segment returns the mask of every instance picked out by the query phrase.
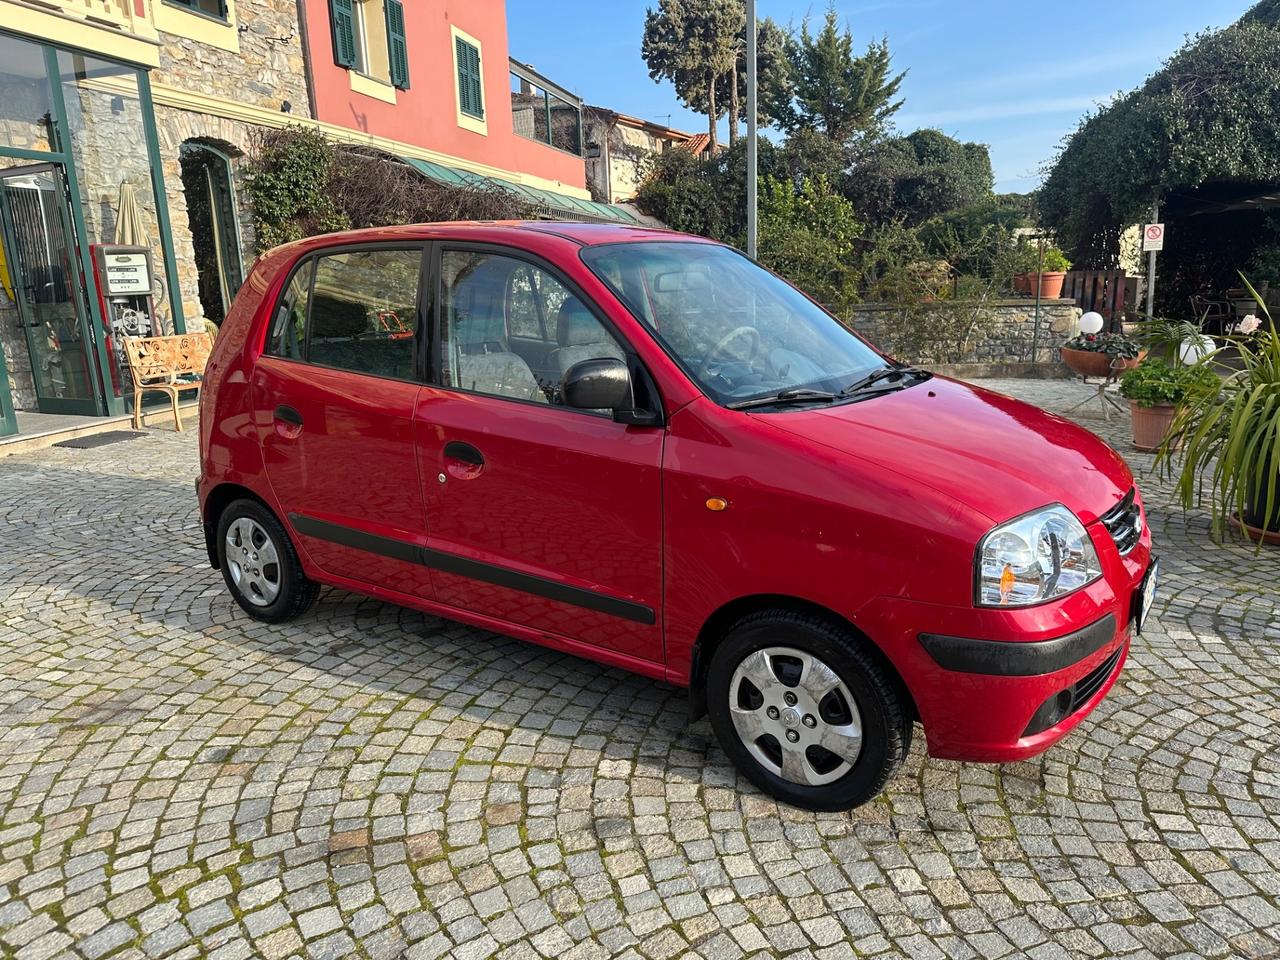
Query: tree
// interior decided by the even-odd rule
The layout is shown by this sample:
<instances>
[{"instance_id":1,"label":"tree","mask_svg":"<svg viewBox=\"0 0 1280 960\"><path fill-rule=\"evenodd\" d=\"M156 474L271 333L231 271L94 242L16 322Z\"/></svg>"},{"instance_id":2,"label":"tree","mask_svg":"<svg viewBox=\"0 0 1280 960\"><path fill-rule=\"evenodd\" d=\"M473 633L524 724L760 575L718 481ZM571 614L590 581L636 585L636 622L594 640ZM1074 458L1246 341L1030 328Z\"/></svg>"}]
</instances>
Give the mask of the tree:
<instances>
[{"instance_id":1,"label":"tree","mask_svg":"<svg viewBox=\"0 0 1280 960\"><path fill-rule=\"evenodd\" d=\"M880 224L896 219L916 226L931 218L983 201L992 195L994 178L987 146L975 143L962 143L935 130L925 129L878 143L866 152L854 166L849 176L846 189L860 216L869 223Z\"/></svg>"},{"instance_id":2,"label":"tree","mask_svg":"<svg viewBox=\"0 0 1280 960\"><path fill-rule=\"evenodd\" d=\"M788 130L805 127L819 130L832 140L844 143L859 135L879 132L903 103L896 98L906 72L891 76L891 56L886 38L870 43L863 55L855 55L851 30L838 30L836 10L831 6L827 11L822 29L814 36L806 19L790 53L795 91L793 108L784 122Z\"/></svg>"},{"instance_id":3,"label":"tree","mask_svg":"<svg viewBox=\"0 0 1280 960\"><path fill-rule=\"evenodd\" d=\"M718 143L717 122L725 109L717 99L717 85L721 77L732 72L739 37L744 29L745 15L741 0L659 0L658 10L647 8L641 52L654 81L669 80L674 85L677 95L686 106L708 116L708 132L713 153Z\"/></svg>"},{"instance_id":4,"label":"tree","mask_svg":"<svg viewBox=\"0 0 1280 960\"><path fill-rule=\"evenodd\" d=\"M780 123L789 118L792 93L791 65L789 55L789 38L786 32L770 18L765 18L757 24L757 122L761 124ZM717 84L717 103L728 103L729 143L734 143L738 137L738 122L747 120L746 99L746 22L736 42L736 56L729 72L721 76Z\"/></svg>"},{"instance_id":5,"label":"tree","mask_svg":"<svg viewBox=\"0 0 1280 960\"><path fill-rule=\"evenodd\" d=\"M798 188L789 182L766 177L761 184L760 211L760 261L836 312L843 312L856 298L858 276L855 269L856 244L864 231L849 201L831 187L823 176L801 182Z\"/></svg>"},{"instance_id":6,"label":"tree","mask_svg":"<svg viewBox=\"0 0 1280 960\"><path fill-rule=\"evenodd\" d=\"M1270 184L1280 180L1280 46L1280 5L1269 0L1254 7L1240 23L1194 37L1142 86L1086 117L1065 144L1048 173L1037 200L1046 225L1054 229L1074 260L1086 267L1105 268L1117 265L1121 232L1126 225L1144 220L1151 202L1174 194L1185 199L1198 189L1231 184Z\"/></svg>"}]
</instances>

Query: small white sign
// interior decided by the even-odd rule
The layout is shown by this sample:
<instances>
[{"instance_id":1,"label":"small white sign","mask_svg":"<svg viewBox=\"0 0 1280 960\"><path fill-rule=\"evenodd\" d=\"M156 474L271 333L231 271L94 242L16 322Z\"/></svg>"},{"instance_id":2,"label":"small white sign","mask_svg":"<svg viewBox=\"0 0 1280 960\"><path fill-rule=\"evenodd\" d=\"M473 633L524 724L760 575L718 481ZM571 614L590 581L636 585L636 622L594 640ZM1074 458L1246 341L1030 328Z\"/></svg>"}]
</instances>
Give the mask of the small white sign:
<instances>
[{"instance_id":1,"label":"small white sign","mask_svg":"<svg viewBox=\"0 0 1280 960\"><path fill-rule=\"evenodd\" d=\"M1165 230L1164 224L1159 223L1145 225L1143 229L1143 252L1162 251L1164 246Z\"/></svg>"},{"instance_id":2,"label":"small white sign","mask_svg":"<svg viewBox=\"0 0 1280 960\"><path fill-rule=\"evenodd\" d=\"M142 253L107 254L104 259L108 295L129 295L150 294L152 287L146 255Z\"/></svg>"}]
</instances>

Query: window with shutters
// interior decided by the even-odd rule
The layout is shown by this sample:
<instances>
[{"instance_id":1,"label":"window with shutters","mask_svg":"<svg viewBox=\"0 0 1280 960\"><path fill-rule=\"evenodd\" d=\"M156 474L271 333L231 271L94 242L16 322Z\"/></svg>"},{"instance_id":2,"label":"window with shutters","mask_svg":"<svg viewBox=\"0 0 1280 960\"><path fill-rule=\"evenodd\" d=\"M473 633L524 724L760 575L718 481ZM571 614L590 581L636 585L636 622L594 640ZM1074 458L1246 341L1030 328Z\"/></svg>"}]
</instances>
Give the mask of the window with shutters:
<instances>
[{"instance_id":1,"label":"window with shutters","mask_svg":"<svg viewBox=\"0 0 1280 960\"><path fill-rule=\"evenodd\" d=\"M479 48L460 37L455 37L459 103L460 112L476 119L484 119L483 89Z\"/></svg>"}]
</instances>

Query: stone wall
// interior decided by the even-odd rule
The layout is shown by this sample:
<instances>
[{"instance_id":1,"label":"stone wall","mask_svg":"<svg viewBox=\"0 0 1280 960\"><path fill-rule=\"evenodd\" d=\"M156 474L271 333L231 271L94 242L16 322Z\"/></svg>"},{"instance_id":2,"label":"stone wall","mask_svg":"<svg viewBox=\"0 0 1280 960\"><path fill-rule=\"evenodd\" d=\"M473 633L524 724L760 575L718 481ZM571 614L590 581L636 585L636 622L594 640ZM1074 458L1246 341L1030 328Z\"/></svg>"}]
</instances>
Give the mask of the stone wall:
<instances>
[{"instance_id":1,"label":"stone wall","mask_svg":"<svg viewBox=\"0 0 1280 960\"><path fill-rule=\"evenodd\" d=\"M288 100L291 116L310 119L303 51L298 25L296 0L243 0L236 5L239 52L235 53L162 31L161 64L152 74L152 82L278 111ZM179 285L188 329L194 329L205 313L200 300L195 254L180 165L182 143L196 140L214 146L230 157L240 230L240 245L246 275L256 255L251 210L245 185L246 161L259 127L191 110L158 104L155 109L162 168L167 196ZM320 38L315 48L321 56L328 38Z\"/></svg>"},{"instance_id":2,"label":"stone wall","mask_svg":"<svg viewBox=\"0 0 1280 960\"><path fill-rule=\"evenodd\" d=\"M959 309L977 313L980 319L974 326L974 333L963 347L943 360L953 363L994 363L1027 362L1056 363L1060 358L1057 346L1076 332L1081 311L1074 300L1064 299L1041 301L1038 328L1036 322L1036 305L1033 299L1018 298L989 301L984 304L947 302L920 305L909 322L927 324L931 311ZM867 303L856 306L846 318L851 326L875 345L891 353L897 349L892 331L895 324L909 321L896 305ZM927 356L900 356L903 360L924 361L940 358ZM1031 352L1035 342L1035 355Z\"/></svg>"}]
</instances>

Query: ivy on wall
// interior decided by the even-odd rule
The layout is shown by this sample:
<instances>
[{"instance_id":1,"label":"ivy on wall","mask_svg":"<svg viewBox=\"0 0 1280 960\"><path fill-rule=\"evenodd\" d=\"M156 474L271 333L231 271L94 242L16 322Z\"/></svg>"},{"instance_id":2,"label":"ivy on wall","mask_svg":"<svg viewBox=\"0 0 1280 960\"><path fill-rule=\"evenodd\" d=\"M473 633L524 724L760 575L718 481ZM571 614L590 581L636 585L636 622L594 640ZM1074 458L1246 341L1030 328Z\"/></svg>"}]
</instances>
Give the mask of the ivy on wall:
<instances>
[{"instance_id":1,"label":"ivy on wall","mask_svg":"<svg viewBox=\"0 0 1280 960\"><path fill-rule=\"evenodd\" d=\"M336 145L314 130L299 125L263 133L254 146L247 179L259 251L309 236L345 229L455 220L527 219L535 215L531 206L497 185L456 186L431 180L395 158L379 153Z\"/></svg>"}]
</instances>

